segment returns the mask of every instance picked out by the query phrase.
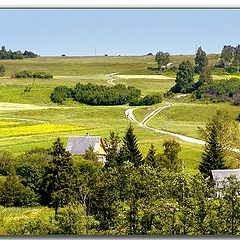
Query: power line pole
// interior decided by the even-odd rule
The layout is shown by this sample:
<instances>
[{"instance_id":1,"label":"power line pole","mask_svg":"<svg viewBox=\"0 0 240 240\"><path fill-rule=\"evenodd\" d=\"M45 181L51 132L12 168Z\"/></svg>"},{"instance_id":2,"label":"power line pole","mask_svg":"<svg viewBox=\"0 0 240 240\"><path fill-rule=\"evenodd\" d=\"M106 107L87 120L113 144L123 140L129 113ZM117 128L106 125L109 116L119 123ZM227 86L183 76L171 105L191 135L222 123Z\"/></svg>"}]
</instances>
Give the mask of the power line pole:
<instances>
[{"instance_id":1,"label":"power line pole","mask_svg":"<svg viewBox=\"0 0 240 240\"><path fill-rule=\"evenodd\" d=\"M95 55L96 57L97 48L95 46Z\"/></svg>"}]
</instances>

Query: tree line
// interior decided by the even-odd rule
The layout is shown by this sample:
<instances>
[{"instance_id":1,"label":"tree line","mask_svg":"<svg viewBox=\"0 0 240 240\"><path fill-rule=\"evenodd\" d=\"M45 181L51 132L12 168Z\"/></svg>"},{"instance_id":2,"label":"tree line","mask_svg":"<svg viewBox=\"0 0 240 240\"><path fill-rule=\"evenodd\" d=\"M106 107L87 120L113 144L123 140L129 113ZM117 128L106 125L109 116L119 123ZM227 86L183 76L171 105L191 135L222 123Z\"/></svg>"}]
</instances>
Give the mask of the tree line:
<instances>
[{"instance_id":1,"label":"tree line","mask_svg":"<svg viewBox=\"0 0 240 240\"><path fill-rule=\"evenodd\" d=\"M194 59L195 65L194 67L188 60L180 63L177 70L176 75L175 84L164 96L171 96L175 93L192 93L192 97L198 99L208 98L208 99L216 101L223 101L228 100L232 102L233 104L238 105L240 104L240 98L239 94L240 90L240 83L238 79L234 78L227 80L219 80L213 81L211 73L212 68L208 63L208 58L206 52L199 46ZM240 44L235 47L231 46L224 46L221 53L219 63L212 67L217 69L220 67L231 73L237 72L239 71L240 57ZM170 61L169 54L160 52L156 53L156 61L158 61L158 65L161 67L163 63L165 64ZM194 74L198 74L199 76L197 81L194 80ZM168 60L165 63L166 55ZM234 69L238 69L235 71ZM161 60L160 62L159 57Z\"/></svg>"},{"instance_id":2,"label":"tree line","mask_svg":"<svg viewBox=\"0 0 240 240\"><path fill-rule=\"evenodd\" d=\"M0 60L9 59L17 59L30 58L34 58L38 57L38 55L30 51L25 50L24 52L19 51L21 50L15 51L10 50L12 49L7 50L5 46L2 46L0 52Z\"/></svg>"},{"instance_id":3,"label":"tree line","mask_svg":"<svg viewBox=\"0 0 240 240\"><path fill-rule=\"evenodd\" d=\"M10 234L72 234L145 235L233 235L240 234L240 200L238 196L240 189L240 184L234 176L230 177L222 189L215 188L210 170L228 168L225 159L230 142L235 140L231 134L235 133L234 125L230 123L227 114L219 112L209 120L204 129L199 130L206 141L206 143L199 168L200 174L189 174L188 170L179 155L182 146L174 139L163 141L163 153L158 153L154 145L151 145L145 158L139 149L137 139L132 125L130 125L121 140L117 132L111 132L109 138L105 140L107 147L106 165L98 162L92 148L87 149L84 159L75 158L63 148L63 144L59 138L52 144L52 149L34 149L20 156L13 161L13 157L7 152L0 154L0 171L6 180L0 182L1 193L0 200L1 205L8 207L13 206L47 206L54 209L54 215L45 219L35 218L21 223L17 229L13 227L5 230ZM223 191L222 199L217 197L216 191Z\"/></svg>"},{"instance_id":4,"label":"tree line","mask_svg":"<svg viewBox=\"0 0 240 240\"><path fill-rule=\"evenodd\" d=\"M64 85L57 86L51 94L50 98L52 102L58 103L62 103L68 99L68 98L72 98L73 100L78 102L83 103L90 105L121 105L129 103L131 105L151 105L162 101L161 95L156 94L148 95L141 99L141 90L140 90L132 86L125 87L127 86L120 84L113 86L107 86L88 83L89 84L82 84L78 83L74 88L70 88Z\"/></svg>"}]
</instances>

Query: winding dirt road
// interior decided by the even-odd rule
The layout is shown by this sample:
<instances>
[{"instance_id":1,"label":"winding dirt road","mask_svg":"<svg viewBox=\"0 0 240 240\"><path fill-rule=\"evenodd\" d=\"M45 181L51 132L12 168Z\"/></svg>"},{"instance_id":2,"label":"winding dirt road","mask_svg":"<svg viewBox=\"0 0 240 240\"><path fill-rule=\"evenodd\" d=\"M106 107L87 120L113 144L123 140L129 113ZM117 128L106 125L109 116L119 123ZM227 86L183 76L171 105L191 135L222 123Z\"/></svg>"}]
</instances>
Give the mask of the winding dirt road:
<instances>
[{"instance_id":1,"label":"winding dirt road","mask_svg":"<svg viewBox=\"0 0 240 240\"><path fill-rule=\"evenodd\" d=\"M125 113L126 117L131 121L135 123L141 127L149 130L152 131L171 136L182 140L186 142L193 143L201 145L205 145L206 142L202 140L190 137L176 133L171 132L159 129L154 128L147 126L147 122L159 113L170 107L174 106L174 104L173 103L165 102L167 105L163 107L160 107L153 111L149 114L140 122L137 121L133 113L133 111L137 108L131 108L126 110ZM112 73L104 75L108 78L109 78L107 82L108 83L112 85L117 85L112 81L114 80L113 76L119 74L117 73ZM229 150L235 152L240 153L240 149L233 148L229 148ZM181 97L186 96L184 93L177 98Z\"/></svg>"},{"instance_id":2,"label":"winding dirt road","mask_svg":"<svg viewBox=\"0 0 240 240\"><path fill-rule=\"evenodd\" d=\"M153 111L149 114L140 122L137 121L133 113L133 111L137 108L131 108L126 110L125 113L128 119L137 124L141 127L147 129L151 131L157 132L163 134L169 135L173 137L175 137L184 141L187 142L203 145L206 143L205 141L198 139L175 133L163 130L150 127L149 127L146 125L148 121L154 117L155 115L164 110L173 106L175 104L170 103L166 103L169 104L163 107L160 107ZM229 150L235 152L240 153L240 149L233 148L229 148Z\"/></svg>"},{"instance_id":3,"label":"winding dirt road","mask_svg":"<svg viewBox=\"0 0 240 240\"><path fill-rule=\"evenodd\" d=\"M107 82L108 84L113 85L117 85L112 81L114 80L113 76L119 73L109 73L111 74L106 74L105 77L109 78Z\"/></svg>"}]
</instances>

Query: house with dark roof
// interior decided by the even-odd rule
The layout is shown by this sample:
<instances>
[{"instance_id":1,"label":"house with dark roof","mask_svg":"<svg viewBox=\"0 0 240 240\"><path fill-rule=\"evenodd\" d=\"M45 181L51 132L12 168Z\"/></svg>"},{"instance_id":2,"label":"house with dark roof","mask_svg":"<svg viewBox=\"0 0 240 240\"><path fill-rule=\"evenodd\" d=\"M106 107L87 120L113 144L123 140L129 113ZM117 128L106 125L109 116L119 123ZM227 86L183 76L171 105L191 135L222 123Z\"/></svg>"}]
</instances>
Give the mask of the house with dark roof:
<instances>
[{"instance_id":1,"label":"house with dark roof","mask_svg":"<svg viewBox=\"0 0 240 240\"><path fill-rule=\"evenodd\" d=\"M94 152L97 156L98 157L98 161L102 162L106 162L106 148L102 138L99 136L71 136L73 137L69 137L66 148L66 152L67 151L74 155L85 155L86 150L91 146L92 146Z\"/></svg>"},{"instance_id":2,"label":"house with dark roof","mask_svg":"<svg viewBox=\"0 0 240 240\"><path fill-rule=\"evenodd\" d=\"M220 190L218 191L217 192L217 197L222 197L222 193L221 188L222 190L224 186L223 185L228 183L229 182L228 178L231 176L235 176L238 181L240 181L240 169L222 169L220 170L212 170L212 174L213 180L215 183L215 187Z\"/></svg>"}]
</instances>

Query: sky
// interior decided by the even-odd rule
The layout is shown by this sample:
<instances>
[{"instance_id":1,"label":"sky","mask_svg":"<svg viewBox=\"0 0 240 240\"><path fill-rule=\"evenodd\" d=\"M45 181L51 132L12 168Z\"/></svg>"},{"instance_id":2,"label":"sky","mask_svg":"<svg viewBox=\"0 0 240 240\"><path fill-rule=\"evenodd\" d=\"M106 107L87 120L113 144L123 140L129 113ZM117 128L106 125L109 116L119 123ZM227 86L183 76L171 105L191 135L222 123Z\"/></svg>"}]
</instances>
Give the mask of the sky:
<instances>
[{"instance_id":1,"label":"sky","mask_svg":"<svg viewBox=\"0 0 240 240\"><path fill-rule=\"evenodd\" d=\"M62 54L69 56L91 56L95 55L95 46L97 55L109 54L110 55L143 55L151 52L154 54L158 51L166 51L172 54L194 54L196 50L196 46L201 46L208 53L219 53L224 45L230 44L235 46L240 43L240 33L239 29L240 17L240 10L212 9L205 10L197 9L127 9L72 9L74 10L60 9L56 10L50 9L19 9L9 10L0 9L1 32L0 37L0 46L4 45L7 49L18 50L30 50L42 56L58 56Z\"/></svg>"}]
</instances>

